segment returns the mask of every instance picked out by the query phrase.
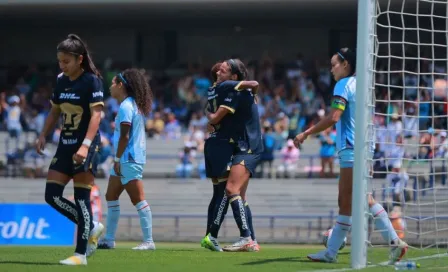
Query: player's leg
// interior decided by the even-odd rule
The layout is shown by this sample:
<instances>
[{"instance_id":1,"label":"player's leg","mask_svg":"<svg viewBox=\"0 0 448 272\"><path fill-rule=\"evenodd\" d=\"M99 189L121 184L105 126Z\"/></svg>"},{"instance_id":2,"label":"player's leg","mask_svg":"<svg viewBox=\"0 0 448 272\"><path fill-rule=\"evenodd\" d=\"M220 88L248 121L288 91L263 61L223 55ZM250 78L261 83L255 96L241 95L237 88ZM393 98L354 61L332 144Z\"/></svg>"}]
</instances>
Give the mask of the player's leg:
<instances>
[{"instance_id":1,"label":"player's leg","mask_svg":"<svg viewBox=\"0 0 448 272\"><path fill-rule=\"evenodd\" d=\"M240 238L237 242L230 246L223 248L223 250L228 251L246 251L251 249L253 245L253 242L250 236L250 230L247 223L247 217L246 212L244 206L243 200L240 194L245 182L249 179L250 175L249 170L245 166L245 159L241 156L235 156L230 172L226 187L226 193L230 203L236 223L240 231Z\"/></svg>"},{"instance_id":2,"label":"player's leg","mask_svg":"<svg viewBox=\"0 0 448 272\"><path fill-rule=\"evenodd\" d=\"M68 175L52 169L50 165L50 169L48 173L45 191L45 201L51 206L74 223L77 224L78 217L78 213L75 204L69 200L63 197L63 192L67 184L72 178Z\"/></svg>"},{"instance_id":3,"label":"player's leg","mask_svg":"<svg viewBox=\"0 0 448 272\"><path fill-rule=\"evenodd\" d=\"M121 194L124 190L124 186L122 185L120 177L116 176L112 168L105 197L107 202L107 208L106 233L104 238L98 244L98 249L111 249L115 248L115 236L118 225L120 214L120 207L119 198Z\"/></svg>"},{"instance_id":4,"label":"player's leg","mask_svg":"<svg viewBox=\"0 0 448 272\"><path fill-rule=\"evenodd\" d=\"M121 180L123 185L138 213L140 219L140 223L143 237L143 243L132 249L136 250L155 250L155 246L152 235L152 215L150 207L145 198L142 178L143 169L143 165L134 163L122 163L121 166L121 173L122 175Z\"/></svg>"},{"instance_id":5,"label":"player's leg","mask_svg":"<svg viewBox=\"0 0 448 272\"><path fill-rule=\"evenodd\" d=\"M352 149L346 149L339 152L340 162L340 175L338 187L339 191L338 198L339 210L339 214L336 219L336 223L333 229L332 234L328 242L328 248L316 254L311 254L307 256L312 261L332 263L337 261L337 254L347 235L350 230L352 221L351 213L352 201L353 165L354 157Z\"/></svg>"},{"instance_id":6,"label":"player's leg","mask_svg":"<svg viewBox=\"0 0 448 272\"><path fill-rule=\"evenodd\" d=\"M229 200L225 192L227 177L225 177L216 179L216 183L214 187L216 194L213 205L213 208L211 216L211 223L209 228L209 232L201 241L201 246L209 249L213 251L222 251L218 241L218 234L221 226L223 222L228 209L229 204Z\"/></svg>"},{"instance_id":7,"label":"player's leg","mask_svg":"<svg viewBox=\"0 0 448 272\"><path fill-rule=\"evenodd\" d=\"M375 229L380 231L383 238L391 247L390 252L390 263L392 264L396 262L401 260L406 253L408 249L408 245L403 241L399 238L391 222L387 212L384 209L381 204L375 202L372 196L369 194L368 200L370 211L373 216L374 221Z\"/></svg>"},{"instance_id":8,"label":"player's leg","mask_svg":"<svg viewBox=\"0 0 448 272\"><path fill-rule=\"evenodd\" d=\"M247 198L246 194L249 182L248 180L244 185L241 191L241 196L243 200L245 208L247 219L248 225L251 233L251 237L254 243L254 251L259 251L260 249L260 247L256 239L255 233L253 225L252 214Z\"/></svg>"},{"instance_id":9,"label":"player's leg","mask_svg":"<svg viewBox=\"0 0 448 272\"><path fill-rule=\"evenodd\" d=\"M205 236L210 233L210 229L212 222L213 218L213 214L217 192L218 179L217 178L213 178L212 180L213 190L213 195L210 201L207 212L207 223Z\"/></svg>"}]
</instances>

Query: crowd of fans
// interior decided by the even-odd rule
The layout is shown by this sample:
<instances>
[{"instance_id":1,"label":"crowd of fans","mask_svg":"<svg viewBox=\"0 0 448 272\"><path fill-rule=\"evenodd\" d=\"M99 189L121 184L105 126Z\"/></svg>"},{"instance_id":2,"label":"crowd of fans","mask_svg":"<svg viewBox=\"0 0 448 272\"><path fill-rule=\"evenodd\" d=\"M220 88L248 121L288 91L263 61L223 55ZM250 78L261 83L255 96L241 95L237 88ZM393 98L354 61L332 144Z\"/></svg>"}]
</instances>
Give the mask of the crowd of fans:
<instances>
[{"instance_id":1,"label":"crowd of fans","mask_svg":"<svg viewBox=\"0 0 448 272\"><path fill-rule=\"evenodd\" d=\"M375 168L377 175L388 173L388 180L397 188L407 182L402 160L409 158L417 160L445 156L448 147L446 137L447 121L446 78L437 75L446 74L446 66L433 66L423 60L420 66L423 76L407 73L378 73L375 79L376 114L374 123L376 130ZM294 177L297 172L301 151L294 148L291 139L309 126L319 121L329 110L333 84L328 60L306 60L299 54L296 59L288 63L279 63L268 58L247 62L249 78L259 82L259 112L264 135L264 150L257 177ZM207 90L213 84L209 76L209 65L187 65L183 74L146 70L154 95L153 111L146 119L147 137L158 139L182 139L185 143L183 150L179 153L179 163L175 169L178 177L189 177L195 173L205 179L204 162L201 155L207 134L206 129L207 120L204 114ZM49 101L58 71L52 68L31 65L27 67L10 67L0 73L0 87L0 100L1 104L0 127L9 133L6 150L8 161L23 159L27 177L42 176L44 162L32 148L33 136L41 132L50 105ZM114 126L114 118L119 106L116 100L106 96L103 118L100 127L103 147L101 160L103 171L107 174L112 154L111 142ZM336 149L336 132L331 129L321 133L317 138L322 148L314 153L321 157L320 173L321 177L335 177L334 168ZM103 70L105 94L112 79L123 67L109 65ZM48 138L48 142L57 143L60 130L56 129ZM393 62L390 68L379 65L382 70L399 71ZM16 141L24 132L28 132L27 141ZM406 148L411 141L416 142L419 149Z\"/></svg>"}]
</instances>

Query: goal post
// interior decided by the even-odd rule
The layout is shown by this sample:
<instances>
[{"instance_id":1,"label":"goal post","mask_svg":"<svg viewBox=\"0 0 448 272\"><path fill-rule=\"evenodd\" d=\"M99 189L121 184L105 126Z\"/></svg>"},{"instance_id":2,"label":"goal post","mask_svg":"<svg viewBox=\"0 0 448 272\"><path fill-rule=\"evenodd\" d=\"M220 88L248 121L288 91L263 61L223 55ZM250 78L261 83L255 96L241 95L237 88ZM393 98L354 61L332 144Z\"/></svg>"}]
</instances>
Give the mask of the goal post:
<instances>
[{"instance_id":1,"label":"goal post","mask_svg":"<svg viewBox=\"0 0 448 272\"><path fill-rule=\"evenodd\" d=\"M374 39L375 0L358 0L357 51L356 75L357 81L356 103L355 135L353 184L352 207L351 266L355 269L360 269L366 267L367 261L367 223L368 219L367 208L367 187L369 171L368 163L369 129L372 123L373 117L370 110L365 110L373 107L372 94L373 82L372 82Z\"/></svg>"},{"instance_id":2,"label":"goal post","mask_svg":"<svg viewBox=\"0 0 448 272\"><path fill-rule=\"evenodd\" d=\"M427 262L431 258L431 265L441 261L441 256L447 256L448 236L448 34L448 0L358 0L357 41L355 145L354 150L355 157L353 179L351 249L351 268L362 269L369 263L380 265L387 263L390 246L377 231L373 230L373 217L368 208L368 194L373 192L376 202L381 203L393 220L393 227L397 229L398 236L409 244L409 252L405 259ZM372 158L371 148L376 144L376 151Z\"/></svg>"}]
</instances>

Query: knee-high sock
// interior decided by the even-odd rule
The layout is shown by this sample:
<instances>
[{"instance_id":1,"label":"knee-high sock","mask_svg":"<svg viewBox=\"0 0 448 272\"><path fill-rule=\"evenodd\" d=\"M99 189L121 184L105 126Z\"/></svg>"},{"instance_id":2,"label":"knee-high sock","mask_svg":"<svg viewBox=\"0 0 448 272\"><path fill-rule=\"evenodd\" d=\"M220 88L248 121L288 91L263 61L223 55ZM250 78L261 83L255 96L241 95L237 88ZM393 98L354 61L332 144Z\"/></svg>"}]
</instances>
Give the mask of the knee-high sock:
<instances>
[{"instance_id":1,"label":"knee-high sock","mask_svg":"<svg viewBox=\"0 0 448 272\"><path fill-rule=\"evenodd\" d=\"M51 206L74 223L77 224L78 220L78 214L77 210L76 205L72 202L63 197L63 192L65 188L65 185L61 184L56 181L52 181L48 180L46 184L45 193L45 201Z\"/></svg>"},{"instance_id":2,"label":"knee-high sock","mask_svg":"<svg viewBox=\"0 0 448 272\"><path fill-rule=\"evenodd\" d=\"M135 206L138 212L138 214L140 218L140 223L144 242L153 242L152 233L152 215L150 207L146 200L143 200L136 204Z\"/></svg>"},{"instance_id":3,"label":"knee-high sock","mask_svg":"<svg viewBox=\"0 0 448 272\"><path fill-rule=\"evenodd\" d=\"M242 199L240 195L237 194L229 196L230 200L230 204L232 208L233 214L237 225L240 231L240 237L249 237L250 235L250 231L247 222L247 217Z\"/></svg>"},{"instance_id":4,"label":"knee-high sock","mask_svg":"<svg viewBox=\"0 0 448 272\"><path fill-rule=\"evenodd\" d=\"M252 219L252 215L251 210L247 201L244 201L245 208L247 219L248 226L251 233L251 237L253 241L256 241L255 233L254 231Z\"/></svg>"},{"instance_id":5,"label":"knee-high sock","mask_svg":"<svg viewBox=\"0 0 448 272\"><path fill-rule=\"evenodd\" d=\"M120 207L119 200L114 200L116 201L107 201L108 208L107 219L107 227L105 236L105 240L111 241L115 241L115 237L119 219L120 215Z\"/></svg>"},{"instance_id":6,"label":"knee-high sock","mask_svg":"<svg viewBox=\"0 0 448 272\"><path fill-rule=\"evenodd\" d=\"M89 239L90 234L90 230L93 229L92 213L90 200L91 186L82 184L75 184L74 193L76 206L78 213L78 221L77 242L76 246L75 253L82 254L86 253L87 246Z\"/></svg>"},{"instance_id":7,"label":"knee-high sock","mask_svg":"<svg viewBox=\"0 0 448 272\"><path fill-rule=\"evenodd\" d=\"M329 238L328 245L328 252L329 252L331 256L335 256L339 250L339 249L343 243L351 227L351 225L352 217L350 216L338 215L335 226L333 229L331 237Z\"/></svg>"},{"instance_id":8,"label":"knee-high sock","mask_svg":"<svg viewBox=\"0 0 448 272\"><path fill-rule=\"evenodd\" d=\"M229 204L229 200L225 193L226 182L222 182L217 185L216 186L216 194L214 207L211 226L210 227L210 233L212 237L217 238L218 236L219 231L228 209Z\"/></svg>"},{"instance_id":9,"label":"knee-high sock","mask_svg":"<svg viewBox=\"0 0 448 272\"><path fill-rule=\"evenodd\" d=\"M374 218L374 221L375 229L381 232L381 234L384 240L389 244L393 243L397 238L398 240L398 236L395 229L394 229L386 211L384 209L379 203L375 203L370 209L371 212Z\"/></svg>"}]
</instances>

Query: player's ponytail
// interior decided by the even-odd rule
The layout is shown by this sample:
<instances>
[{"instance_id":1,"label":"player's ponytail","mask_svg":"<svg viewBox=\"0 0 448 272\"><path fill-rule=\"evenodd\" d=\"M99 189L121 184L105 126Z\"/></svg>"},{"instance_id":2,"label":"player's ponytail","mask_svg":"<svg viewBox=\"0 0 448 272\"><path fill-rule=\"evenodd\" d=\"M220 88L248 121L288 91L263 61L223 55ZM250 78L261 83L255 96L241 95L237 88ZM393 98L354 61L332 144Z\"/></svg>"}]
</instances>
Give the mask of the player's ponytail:
<instances>
[{"instance_id":1,"label":"player's ponytail","mask_svg":"<svg viewBox=\"0 0 448 272\"><path fill-rule=\"evenodd\" d=\"M58 44L57 49L58 52L62 52L71 54L77 56L77 57L82 55L83 59L81 65L82 69L88 72L92 73L96 75L100 78L102 78L100 73L94 64L87 46L79 36L75 34L69 34L65 40Z\"/></svg>"},{"instance_id":2,"label":"player's ponytail","mask_svg":"<svg viewBox=\"0 0 448 272\"><path fill-rule=\"evenodd\" d=\"M341 62L346 61L350 65L351 69L349 76L353 76L356 72L356 53L355 51L348 48L342 48L336 53L338 57Z\"/></svg>"},{"instance_id":3,"label":"player's ponytail","mask_svg":"<svg viewBox=\"0 0 448 272\"><path fill-rule=\"evenodd\" d=\"M134 98L136 104L140 112L144 115L148 115L151 111L153 100L153 94L148 81L144 73L138 69L133 68L131 69L127 69L120 73L116 75L116 80L118 83L122 83L126 90L127 95Z\"/></svg>"}]
</instances>

